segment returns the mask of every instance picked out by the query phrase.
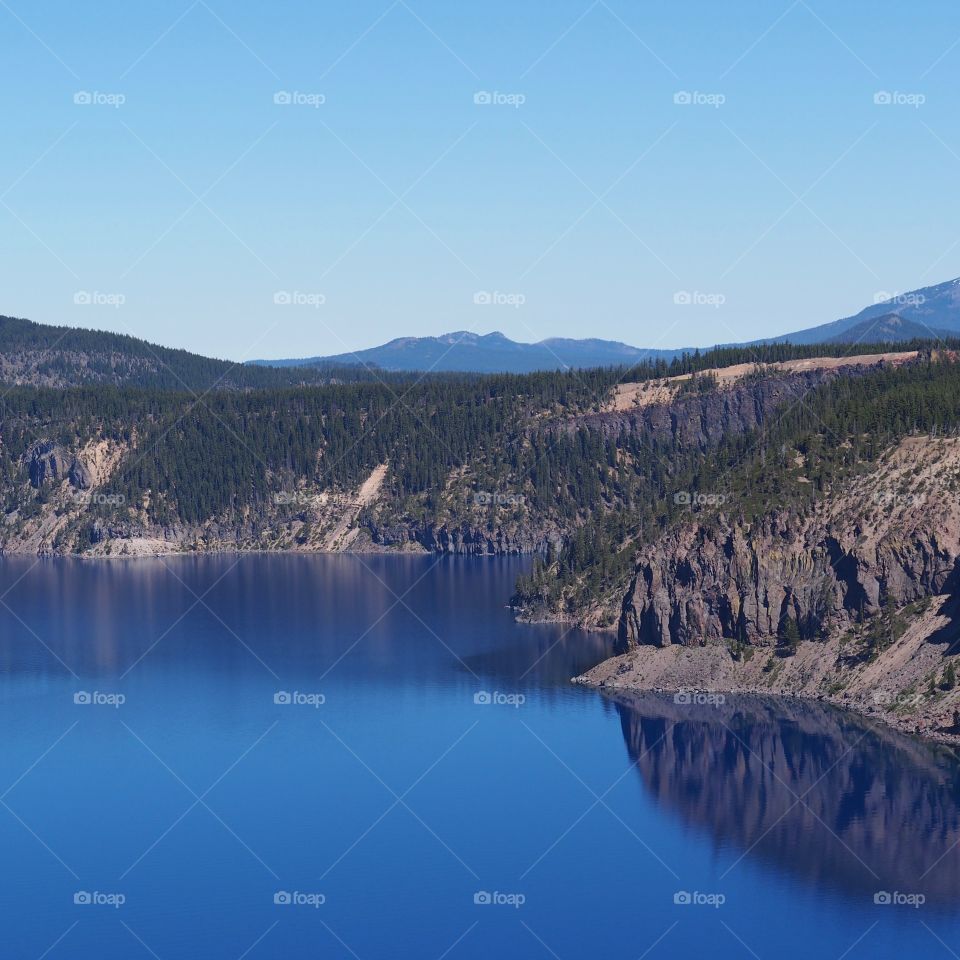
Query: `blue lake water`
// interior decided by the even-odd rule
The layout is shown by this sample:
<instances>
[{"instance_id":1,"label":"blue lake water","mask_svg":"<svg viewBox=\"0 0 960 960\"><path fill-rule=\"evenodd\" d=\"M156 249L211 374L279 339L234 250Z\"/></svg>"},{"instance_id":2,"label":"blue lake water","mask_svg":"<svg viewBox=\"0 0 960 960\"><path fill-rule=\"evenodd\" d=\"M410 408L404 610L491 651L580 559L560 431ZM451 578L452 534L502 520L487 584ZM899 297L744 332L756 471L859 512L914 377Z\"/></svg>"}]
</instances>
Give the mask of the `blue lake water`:
<instances>
[{"instance_id":1,"label":"blue lake water","mask_svg":"<svg viewBox=\"0 0 960 960\"><path fill-rule=\"evenodd\" d=\"M742 698L718 706L678 704L670 697L645 696L616 701L567 681L607 655L606 639L559 627L516 625L504 605L522 563L511 560L357 557L247 556L103 562L9 558L0 561L0 818L3 956L31 958L251 958L311 956L338 958L731 958L950 957L960 939L960 768L952 755L821 705Z\"/></svg>"}]
</instances>

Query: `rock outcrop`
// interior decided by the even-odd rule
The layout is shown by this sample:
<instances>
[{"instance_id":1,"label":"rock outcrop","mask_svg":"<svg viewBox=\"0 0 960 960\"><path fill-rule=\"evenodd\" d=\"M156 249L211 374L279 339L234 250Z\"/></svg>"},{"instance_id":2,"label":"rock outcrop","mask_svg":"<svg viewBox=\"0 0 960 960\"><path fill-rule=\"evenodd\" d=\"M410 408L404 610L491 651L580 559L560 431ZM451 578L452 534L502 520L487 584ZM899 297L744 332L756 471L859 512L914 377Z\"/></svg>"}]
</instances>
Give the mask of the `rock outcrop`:
<instances>
[{"instance_id":1,"label":"rock outcrop","mask_svg":"<svg viewBox=\"0 0 960 960\"><path fill-rule=\"evenodd\" d=\"M44 484L59 482L67 476L73 459L61 446L50 440L43 440L34 446L28 455L29 465L29 474L31 485L36 488L41 488Z\"/></svg>"},{"instance_id":2,"label":"rock outcrop","mask_svg":"<svg viewBox=\"0 0 960 960\"><path fill-rule=\"evenodd\" d=\"M556 424L553 428L572 432L579 427L587 427L613 439L625 433L641 433L654 441L669 441L686 449L693 448L704 450L717 445L725 437L744 434L763 425L773 413L800 399L812 390L836 378L862 376L874 367L852 364L844 367L816 369L804 371L773 371L760 377L748 377L730 386L701 393L680 394L667 402L639 406L634 409L611 411L590 414Z\"/></svg>"},{"instance_id":3,"label":"rock outcrop","mask_svg":"<svg viewBox=\"0 0 960 960\"><path fill-rule=\"evenodd\" d=\"M81 458L75 458L72 463L69 472L68 477L72 486L79 490L90 490L95 484L95 475L89 466Z\"/></svg>"},{"instance_id":4,"label":"rock outcrop","mask_svg":"<svg viewBox=\"0 0 960 960\"><path fill-rule=\"evenodd\" d=\"M622 651L640 645L702 645L733 640L759 646L774 643L788 621L794 622L802 639L812 639L876 614L886 601L899 607L929 595L953 591L960 557L960 506L948 488L960 468L960 442L917 438L904 441L879 467L803 516L792 510L772 513L750 527L731 521L722 512L701 523L689 523L640 553L634 577L624 598L618 632Z\"/></svg>"},{"instance_id":5,"label":"rock outcrop","mask_svg":"<svg viewBox=\"0 0 960 960\"><path fill-rule=\"evenodd\" d=\"M29 476L31 485L38 489L47 484L55 484L67 479L76 490L89 490L95 485L95 477L89 466L81 459L72 455L59 444L48 439L39 442L30 450L27 456Z\"/></svg>"}]
</instances>

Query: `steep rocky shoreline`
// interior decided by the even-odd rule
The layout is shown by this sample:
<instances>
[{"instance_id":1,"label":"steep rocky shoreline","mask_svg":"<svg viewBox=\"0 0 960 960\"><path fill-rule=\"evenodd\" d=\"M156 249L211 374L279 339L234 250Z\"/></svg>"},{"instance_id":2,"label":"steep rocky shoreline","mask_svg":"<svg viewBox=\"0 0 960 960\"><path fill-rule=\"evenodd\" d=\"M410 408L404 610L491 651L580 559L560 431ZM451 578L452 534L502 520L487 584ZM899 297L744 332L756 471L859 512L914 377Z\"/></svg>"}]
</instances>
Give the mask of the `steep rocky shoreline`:
<instances>
[{"instance_id":1,"label":"steep rocky shoreline","mask_svg":"<svg viewBox=\"0 0 960 960\"><path fill-rule=\"evenodd\" d=\"M613 689L675 689L769 693L823 699L874 716L910 732L960 743L960 685L954 680L960 665L957 623L960 606L960 504L952 494L960 471L960 440L916 437L904 440L869 473L854 480L803 517L782 510L749 527L728 521L723 514L688 524L640 552L634 576L623 599L618 626L619 655L577 681Z\"/></svg>"},{"instance_id":2,"label":"steep rocky shoreline","mask_svg":"<svg viewBox=\"0 0 960 960\"><path fill-rule=\"evenodd\" d=\"M827 702L883 722L901 731L960 747L960 727L955 723L960 707L960 689L943 690L937 680L934 694L929 692L929 677L943 677L943 647L930 642L930 635L952 619L938 611L947 598L936 599L931 619L919 619L904 637L875 661L846 664L841 639L802 643L794 656L780 659L773 651L759 650L748 663L735 661L726 648L716 645L692 647L677 645L666 648L646 646L609 659L572 681L577 684L599 688L608 693L670 692L678 704L698 704L723 700L729 694L756 694Z\"/></svg>"}]
</instances>

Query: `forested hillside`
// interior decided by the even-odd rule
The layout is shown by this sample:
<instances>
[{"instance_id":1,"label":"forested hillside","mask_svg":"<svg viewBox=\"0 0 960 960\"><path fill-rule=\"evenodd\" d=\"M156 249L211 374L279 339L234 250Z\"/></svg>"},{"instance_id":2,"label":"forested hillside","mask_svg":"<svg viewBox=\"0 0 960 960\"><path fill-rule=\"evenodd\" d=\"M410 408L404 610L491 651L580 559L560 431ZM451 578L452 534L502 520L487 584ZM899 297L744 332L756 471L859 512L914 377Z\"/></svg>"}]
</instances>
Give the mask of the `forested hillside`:
<instances>
[{"instance_id":1,"label":"forested hillside","mask_svg":"<svg viewBox=\"0 0 960 960\"><path fill-rule=\"evenodd\" d=\"M205 357L182 350L159 346L132 336L101 331L38 324L24 319L0 316L0 382L36 386L69 387L91 384L139 386L143 388L202 392L217 389L260 389L372 379L372 374L360 368L340 365L322 365L309 368L292 367L284 370L250 366ZM407 378L394 375L390 379L399 381Z\"/></svg>"},{"instance_id":2,"label":"forested hillside","mask_svg":"<svg viewBox=\"0 0 960 960\"><path fill-rule=\"evenodd\" d=\"M532 577L521 584L516 602L539 615L574 616L621 590L637 547L669 528L686 508L673 500L676 491L710 491L727 465L743 460L731 482L752 483L744 473L758 438L775 428L780 446L796 446L808 423L795 421L798 410L827 408L859 384L849 400L864 418L873 410L891 437L905 427L871 398L916 406L916 390L952 389L952 363L934 360L929 343L916 342L889 361L872 356L851 364L842 345L731 347L637 367L522 375L361 376L357 381L312 386L214 389L204 394L166 385L90 384L69 389L8 385L0 397L0 481L5 520L0 532L7 551L113 554L222 549L407 549L474 553L529 552L541 557ZM627 384L666 398L625 409L616 399ZM22 347L50 347L51 339L28 327L16 334ZM798 503L828 483L826 472L791 490ZM928 408L946 420L947 393L925 394ZM198 383L210 372L200 364L193 376ZM124 348L140 358L135 340Z\"/></svg>"},{"instance_id":3,"label":"forested hillside","mask_svg":"<svg viewBox=\"0 0 960 960\"><path fill-rule=\"evenodd\" d=\"M786 512L798 525L817 503L859 474L868 473L879 458L901 439L911 435L960 436L960 366L951 356L926 354L903 366L882 365L861 375L829 378L784 406L781 413L748 431L727 430L714 448L692 456L688 445L653 444L639 451L630 437L617 446L640 464L634 510L591 517L570 536L557 556L535 561L533 573L520 583L516 600L522 606L573 612L601 599L614 604L632 571L637 550L660 539L673 525L694 523L702 527L728 522L746 527L775 511Z\"/></svg>"}]
</instances>

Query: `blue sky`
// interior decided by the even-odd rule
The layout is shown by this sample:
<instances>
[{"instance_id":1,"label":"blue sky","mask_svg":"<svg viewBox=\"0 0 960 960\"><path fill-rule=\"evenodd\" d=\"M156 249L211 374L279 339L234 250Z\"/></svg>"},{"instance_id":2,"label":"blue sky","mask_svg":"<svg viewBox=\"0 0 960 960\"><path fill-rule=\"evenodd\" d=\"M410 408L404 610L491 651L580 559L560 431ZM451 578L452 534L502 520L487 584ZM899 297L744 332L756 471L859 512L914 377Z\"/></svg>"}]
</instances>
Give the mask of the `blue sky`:
<instances>
[{"instance_id":1,"label":"blue sky","mask_svg":"<svg viewBox=\"0 0 960 960\"><path fill-rule=\"evenodd\" d=\"M351 0L350 4L205 0L132 4L5 0L0 6L5 137L0 166L1 312L51 323L101 327L232 359L328 354L369 346L395 336L501 330L515 339L599 336L646 346L705 345L784 332L855 312L882 292L897 293L960 275L960 114L956 94L960 60L960 6L944 2L699 2Z\"/></svg>"}]
</instances>

